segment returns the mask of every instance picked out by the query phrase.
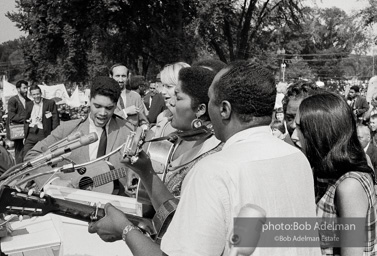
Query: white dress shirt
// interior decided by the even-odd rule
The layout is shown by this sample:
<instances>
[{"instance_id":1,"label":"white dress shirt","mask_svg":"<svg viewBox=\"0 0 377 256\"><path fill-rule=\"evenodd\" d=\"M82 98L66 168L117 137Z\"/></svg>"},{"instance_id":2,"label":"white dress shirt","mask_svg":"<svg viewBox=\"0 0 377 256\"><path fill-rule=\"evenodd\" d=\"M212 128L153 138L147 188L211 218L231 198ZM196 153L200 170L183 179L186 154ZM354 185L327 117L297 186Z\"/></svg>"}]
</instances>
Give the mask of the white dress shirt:
<instances>
[{"instance_id":1,"label":"white dress shirt","mask_svg":"<svg viewBox=\"0 0 377 256\"><path fill-rule=\"evenodd\" d=\"M34 127L36 124L39 129L43 129L42 119L43 115L43 100L41 100L40 103L38 103L34 102L33 108L31 114L31 120L29 126L30 127Z\"/></svg>"}]
</instances>

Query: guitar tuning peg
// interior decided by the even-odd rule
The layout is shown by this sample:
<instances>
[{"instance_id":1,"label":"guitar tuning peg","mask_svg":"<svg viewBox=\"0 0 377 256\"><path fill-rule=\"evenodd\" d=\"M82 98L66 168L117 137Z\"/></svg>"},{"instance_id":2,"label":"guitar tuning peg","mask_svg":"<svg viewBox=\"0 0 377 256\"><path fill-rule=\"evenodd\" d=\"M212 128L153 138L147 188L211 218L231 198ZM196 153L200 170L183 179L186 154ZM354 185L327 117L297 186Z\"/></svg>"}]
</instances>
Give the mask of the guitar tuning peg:
<instances>
[{"instance_id":1,"label":"guitar tuning peg","mask_svg":"<svg viewBox=\"0 0 377 256\"><path fill-rule=\"evenodd\" d=\"M96 204L97 203L91 202L90 201L90 206L95 206Z\"/></svg>"},{"instance_id":2,"label":"guitar tuning peg","mask_svg":"<svg viewBox=\"0 0 377 256\"><path fill-rule=\"evenodd\" d=\"M44 198L45 194L45 192L41 192L40 194L40 198Z\"/></svg>"},{"instance_id":3,"label":"guitar tuning peg","mask_svg":"<svg viewBox=\"0 0 377 256\"><path fill-rule=\"evenodd\" d=\"M23 216L21 214L19 217L19 221L22 222L23 218Z\"/></svg>"},{"instance_id":4,"label":"guitar tuning peg","mask_svg":"<svg viewBox=\"0 0 377 256\"><path fill-rule=\"evenodd\" d=\"M16 189L18 193L22 192L21 188L20 188L17 186L15 186L15 190Z\"/></svg>"},{"instance_id":5,"label":"guitar tuning peg","mask_svg":"<svg viewBox=\"0 0 377 256\"><path fill-rule=\"evenodd\" d=\"M30 189L28 192L28 196L32 196L32 195L34 191L34 189Z\"/></svg>"}]
</instances>

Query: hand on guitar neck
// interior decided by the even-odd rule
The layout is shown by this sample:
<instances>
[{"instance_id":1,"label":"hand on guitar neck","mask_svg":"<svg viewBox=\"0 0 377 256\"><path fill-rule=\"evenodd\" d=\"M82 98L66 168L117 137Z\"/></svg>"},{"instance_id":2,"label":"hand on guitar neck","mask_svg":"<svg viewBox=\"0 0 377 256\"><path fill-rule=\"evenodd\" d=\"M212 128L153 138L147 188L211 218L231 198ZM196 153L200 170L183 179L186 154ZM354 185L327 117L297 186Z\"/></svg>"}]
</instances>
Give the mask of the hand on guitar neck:
<instances>
[{"instance_id":1,"label":"hand on guitar neck","mask_svg":"<svg viewBox=\"0 0 377 256\"><path fill-rule=\"evenodd\" d=\"M138 155L138 159L136 162L132 163L130 158L124 158L124 159L120 161L126 165L142 178L155 174L150 157L143 151L140 151Z\"/></svg>"}]
</instances>

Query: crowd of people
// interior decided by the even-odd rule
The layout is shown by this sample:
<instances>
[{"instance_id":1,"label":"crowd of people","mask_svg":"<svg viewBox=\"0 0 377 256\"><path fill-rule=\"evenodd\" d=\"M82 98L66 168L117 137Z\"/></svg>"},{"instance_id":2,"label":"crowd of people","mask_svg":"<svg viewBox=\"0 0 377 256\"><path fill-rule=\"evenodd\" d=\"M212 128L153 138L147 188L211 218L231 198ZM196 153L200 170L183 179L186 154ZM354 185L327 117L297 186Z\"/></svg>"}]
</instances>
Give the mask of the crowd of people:
<instances>
[{"instance_id":1,"label":"crowd of people","mask_svg":"<svg viewBox=\"0 0 377 256\"><path fill-rule=\"evenodd\" d=\"M102 158L110 162L115 168L128 167L127 173L114 183L113 195L134 196L134 179L140 180L155 212L152 219L158 236L154 241L148 238L119 210L110 204L105 205L106 217L90 224L87 231L98 234L106 243L123 239L134 255L234 255L235 248L229 240L233 231L233 220L243 207L251 204L263 209L268 218L365 218L365 245L357 247L337 246L322 243L309 247L254 247L248 254L260 255L377 255L375 172L377 165L376 131L377 127L377 94L373 96L371 106L359 93L359 87L353 86L344 96L319 88L312 82L298 82L288 86L279 108L274 109L277 97L276 82L270 69L254 62L239 61L226 64L216 60L205 60L190 64L179 62L166 65L158 75L158 79L142 97L138 92L142 78L131 76L129 68L119 63L109 68L109 75L94 78L90 90L89 107L80 110L80 118L59 122L59 116L55 102L40 98L40 89L36 86L30 88L34 101L27 101L27 81L19 81L16 85L19 94L9 100L7 124L24 124L26 136L17 142L16 162L31 161L51 146L73 134L96 134L98 140L73 150L67 161L80 164ZM153 162L153 152L140 151L137 159L125 157L121 151L106 156L124 143L129 134L139 128L146 132L148 137L167 143L170 149L164 152L168 163L161 172ZM76 187L69 176L62 174L50 181L50 175L41 175L34 180L37 189L48 183ZM35 169L32 174L44 174L49 167ZM8 165L0 166L4 172L12 166L12 162L4 161ZM21 146L25 142L24 154Z\"/></svg>"}]
</instances>

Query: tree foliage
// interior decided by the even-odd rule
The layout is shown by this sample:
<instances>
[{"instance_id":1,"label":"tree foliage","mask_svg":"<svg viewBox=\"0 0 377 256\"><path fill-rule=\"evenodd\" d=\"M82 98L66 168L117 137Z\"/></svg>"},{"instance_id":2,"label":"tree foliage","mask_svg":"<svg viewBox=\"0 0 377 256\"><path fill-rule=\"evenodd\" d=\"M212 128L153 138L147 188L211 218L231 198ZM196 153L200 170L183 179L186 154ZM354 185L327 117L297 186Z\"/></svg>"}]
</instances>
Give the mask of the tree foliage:
<instances>
[{"instance_id":1,"label":"tree foliage","mask_svg":"<svg viewBox=\"0 0 377 256\"><path fill-rule=\"evenodd\" d=\"M342 60L356 49L364 50L367 42L362 24L353 16L349 16L337 8L327 9L313 9L303 6L304 0L158 0L154 1L140 0L16 0L18 11L6 14L18 27L30 35L20 44L25 61L25 74L30 80L38 82L85 82L97 75L106 74L108 67L117 62L125 63L134 73L145 75L148 79L155 76L156 70L168 63L183 61L190 63L199 57L208 56L216 56L225 62L241 59L258 59L278 72L283 61L287 64L286 76L293 79L304 76L311 77L315 76L326 77L332 76L342 77L345 71L341 68ZM285 54L277 56L277 50L285 48Z\"/></svg>"},{"instance_id":2,"label":"tree foliage","mask_svg":"<svg viewBox=\"0 0 377 256\"><path fill-rule=\"evenodd\" d=\"M197 23L197 32L217 55L225 62L237 59L247 59L259 53L261 49L264 50L268 49L269 36L280 30L283 26L295 27L297 28L300 22L301 12L301 0L245 0L241 1L235 0L211 0L209 1L202 1L198 12L199 16Z\"/></svg>"},{"instance_id":3,"label":"tree foliage","mask_svg":"<svg viewBox=\"0 0 377 256\"><path fill-rule=\"evenodd\" d=\"M191 37L185 29L195 16L196 10L196 2L191 0L172 0L162 1L128 0L119 1L113 0L47 0L16 0L19 12L6 14L10 19L17 23L18 27L29 34L28 44L23 48L28 66L27 73L30 79L48 81L65 80L81 82L96 74L105 72L105 68L115 62L123 62L133 69L138 74L138 60L143 59L142 67L146 73L150 62L162 65L168 62L180 60L190 61L195 58L195 44L189 44Z\"/></svg>"}]
</instances>

